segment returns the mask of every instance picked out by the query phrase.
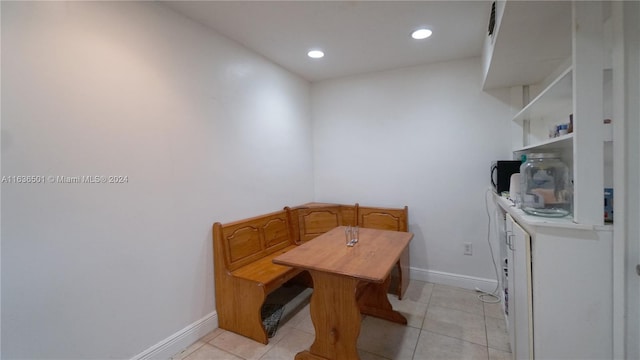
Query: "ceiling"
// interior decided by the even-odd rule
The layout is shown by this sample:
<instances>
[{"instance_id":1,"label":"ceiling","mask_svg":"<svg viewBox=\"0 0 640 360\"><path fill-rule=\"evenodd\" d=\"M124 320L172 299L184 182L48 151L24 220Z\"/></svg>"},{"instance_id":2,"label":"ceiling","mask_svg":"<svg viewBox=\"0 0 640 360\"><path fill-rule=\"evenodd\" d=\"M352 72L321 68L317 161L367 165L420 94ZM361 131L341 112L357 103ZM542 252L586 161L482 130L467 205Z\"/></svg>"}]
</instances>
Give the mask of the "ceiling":
<instances>
[{"instance_id":1,"label":"ceiling","mask_svg":"<svg viewBox=\"0 0 640 360\"><path fill-rule=\"evenodd\" d=\"M209 1L168 1L163 3L178 12L213 29L219 33L238 42L294 73L312 82L333 78L409 66L480 56L487 30L492 1L469 1ZM412 40L409 34L418 27L429 27L434 34L426 40ZM323 59L309 59L306 54L311 48L320 48L326 53Z\"/></svg>"}]
</instances>

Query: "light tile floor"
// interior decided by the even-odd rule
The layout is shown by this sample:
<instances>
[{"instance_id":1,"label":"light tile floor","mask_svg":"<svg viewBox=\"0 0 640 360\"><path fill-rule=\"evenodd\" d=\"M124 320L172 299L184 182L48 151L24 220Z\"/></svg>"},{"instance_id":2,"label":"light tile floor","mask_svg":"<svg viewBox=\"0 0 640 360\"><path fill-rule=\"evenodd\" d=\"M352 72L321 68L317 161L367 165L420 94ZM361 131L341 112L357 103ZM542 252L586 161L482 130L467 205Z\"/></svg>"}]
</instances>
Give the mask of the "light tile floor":
<instances>
[{"instance_id":1,"label":"light tile floor","mask_svg":"<svg viewBox=\"0 0 640 360\"><path fill-rule=\"evenodd\" d=\"M469 359L498 360L511 358L508 336L500 304L483 303L477 297L477 293L469 290L411 280L404 300L400 301L394 295L388 295L393 307L405 315L409 324L405 326L368 316L363 316L358 344L359 355L362 360L400 359L426 360L431 359ZM218 328L175 356L174 360L237 359L293 359L296 353L309 348L314 339L314 330L309 313L309 301L312 289L284 288L273 294L270 300L287 301L284 314L277 332L267 346L233 333Z\"/></svg>"}]
</instances>

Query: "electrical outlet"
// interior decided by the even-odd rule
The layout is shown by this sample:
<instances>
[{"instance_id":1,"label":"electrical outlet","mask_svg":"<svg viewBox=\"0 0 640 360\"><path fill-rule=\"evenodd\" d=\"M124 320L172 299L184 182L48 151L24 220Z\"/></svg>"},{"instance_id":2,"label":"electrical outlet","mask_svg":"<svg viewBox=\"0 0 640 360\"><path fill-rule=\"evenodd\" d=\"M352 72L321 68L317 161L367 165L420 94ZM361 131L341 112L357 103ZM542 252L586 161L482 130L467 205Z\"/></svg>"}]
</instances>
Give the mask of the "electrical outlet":
<instances>
[{"instance_id":1,"label":"electrical outlet","mask_svg":"<svg viewBox=\"0 0 640 360\"><path fill-rule=\"evenodd\" d=\"M472 243L464 243L464 255L472 255Z\"/></svg>"}]
</instances>

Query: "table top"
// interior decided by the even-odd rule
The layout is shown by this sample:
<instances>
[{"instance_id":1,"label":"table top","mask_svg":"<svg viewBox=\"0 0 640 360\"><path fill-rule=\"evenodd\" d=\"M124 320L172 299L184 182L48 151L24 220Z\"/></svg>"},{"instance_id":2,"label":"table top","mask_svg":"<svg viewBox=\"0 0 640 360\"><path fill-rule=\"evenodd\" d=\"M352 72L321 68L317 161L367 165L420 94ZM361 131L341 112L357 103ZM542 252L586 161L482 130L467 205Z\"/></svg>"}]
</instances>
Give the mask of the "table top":
<instances>
[{"instance_id":1,"label":"table top","mask_svg":"<svg viewBox=\"0 0 640 360\"><path fill-rule=\"evenodd\" d=\"M359 228L359 241L352 248L346 245L344 226L339 226L273 259L273 263L310 270L318 270L353 277L372 282L384 282L396 262L413 237L412 233L363 228Z\"/></svg>"}]
</instances>

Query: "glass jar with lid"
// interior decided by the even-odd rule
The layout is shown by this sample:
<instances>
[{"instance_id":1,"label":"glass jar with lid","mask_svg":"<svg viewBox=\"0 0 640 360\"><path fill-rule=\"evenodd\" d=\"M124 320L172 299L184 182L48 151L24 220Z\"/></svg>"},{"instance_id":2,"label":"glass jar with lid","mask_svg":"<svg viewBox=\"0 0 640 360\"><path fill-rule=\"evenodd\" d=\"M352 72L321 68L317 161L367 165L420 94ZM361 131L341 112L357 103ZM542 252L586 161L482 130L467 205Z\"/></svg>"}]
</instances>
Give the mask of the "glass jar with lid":
<instances>
[{"instance_id":1,"label":"glass jar with lid","mask_svg":"<svg viewBox=\"0 0 640 360\"><path fill-rule=\"evenodd\" d=\"M550 153L532 153L527 155L527 160L520 166L521 198L521 209L526 213L532 215L550 217L563 217L571 214L572 208L572 193L569 178L569 172L567 167L560 159L558 154Z\"/></svg>"}]
</instances>

